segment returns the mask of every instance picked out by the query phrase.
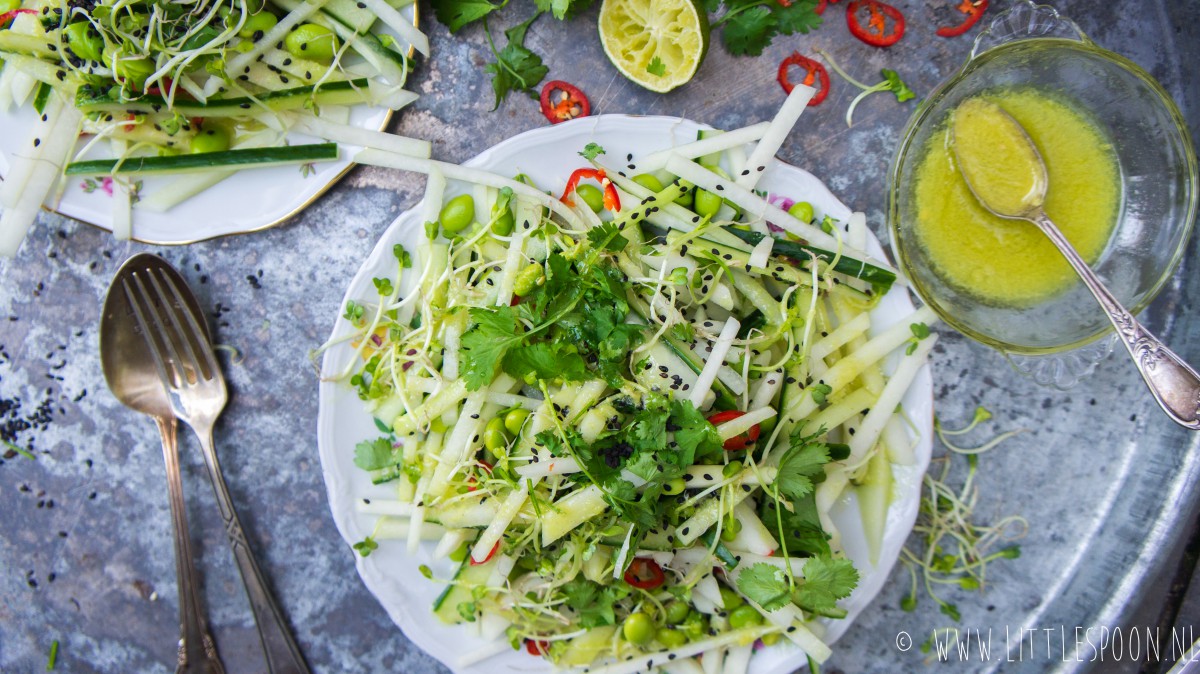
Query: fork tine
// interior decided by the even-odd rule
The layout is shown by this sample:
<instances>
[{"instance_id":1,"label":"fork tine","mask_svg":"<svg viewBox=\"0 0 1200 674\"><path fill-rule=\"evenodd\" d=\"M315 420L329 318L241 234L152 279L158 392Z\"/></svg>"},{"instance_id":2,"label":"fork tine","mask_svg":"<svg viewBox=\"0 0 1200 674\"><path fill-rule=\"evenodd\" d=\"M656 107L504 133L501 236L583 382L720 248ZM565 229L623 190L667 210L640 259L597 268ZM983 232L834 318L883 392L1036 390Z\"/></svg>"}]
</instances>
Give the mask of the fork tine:
<instances>
[{"instance_id":1,"label":"fork tine","mask_svg":"<svg viewBox=\"0 0 1200 674\"><path fill-rule=\"evenodd\" d=\"M178 307L178 313L182 314L190 330L190 334L204 358L204 363L207 367L210 374L209 378L215 379L220 376L220 370L209 339L185 300L174 279L164 271L162 275L165 283L170 290L176 301L174 306Z\"/></svg>"},{"instance_id":2,"label":"fork tine","mask_svg":"<svg viewBox=\"0 0 1200 674\"><path fill-rule=\"evenodd\" d=\"M163 331L164 340L169 344L182 376L181 386L185 386L191 383L187 376L187 371L191 370L195 375L197 381L206 378L200 367L192 344L182 326L177 315L178 311L164 291L153 269L147 273L149 285L153 287L161 311L151 311L156 322ZM179 344L182 344L182 350L187 353L180 354ZM166 314L167 320L163 322L161 314ZM186 355L186 360L178 357L182 355Z\"/></svg>"},{"instance_id":3,"label":"fork tine","mask_svg":"<svg viewBox=\"0 0 1200 674\"><path fill-rule=\"evenodd\" d=\"M134 312L137 323L143 338L150 351L155 367L165 388L169 389L174 386L159 344L153 336L153 332L150 328L138 298L140 296L145 299L144 291L139 288L137 293L132 287L128 279L127 279L122 282L122 286L128 301Z\"/></svg>"}]
</instances>

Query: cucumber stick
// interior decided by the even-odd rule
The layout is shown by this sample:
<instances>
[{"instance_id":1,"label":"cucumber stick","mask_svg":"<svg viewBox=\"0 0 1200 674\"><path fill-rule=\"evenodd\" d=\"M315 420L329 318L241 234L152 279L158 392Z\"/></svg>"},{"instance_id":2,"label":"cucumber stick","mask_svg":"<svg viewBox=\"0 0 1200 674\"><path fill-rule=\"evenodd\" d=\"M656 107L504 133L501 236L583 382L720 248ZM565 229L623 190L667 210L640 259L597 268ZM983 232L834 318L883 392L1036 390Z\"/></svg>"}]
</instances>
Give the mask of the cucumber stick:
<instances>
[{"instance_id":1,"label":"cucumber stick","mask_svg":"<svg viewBox=\"0 0 1200 674\"><path fill-rule=\"evenodd\" d=\"M433 605L434 613L444 622L451 624L458 624L466 621L459 608L460 604L473 602L472 588L486 585L499 561L498 555L482 564L473 564L469 556L461 564L455 575L452 583L438 596Z\"/></svg>"},{"instance_id":2,"label":"cucumber stick","mask_svg":"<svg viewBox=\"0 0 1200 674\"><path fill-rule=\"evenodd\" d=\"M312 105L353 105L372 101L370 80L361 78L353 80L330 82L317 86L303 86L264 93L251 98L239 97L220 99L211 99L204 103L198 101L176 99L170 109L188 117L231 117L249 115L254 109L280 111L302 108ZM123 101L93 87L81 87L76 95L76 106L85 113L101 112L118 114L135 113L154 113L168 109L167 101L160 96L147 94L134 101Z\"/></svg>"},{"instance_id":3,"label":"cucumber stick","mask_svg":"<svg viewBox=\"0 0 1200 674\"><path fill-rule=\"evenodd\" d=\"M133 157L125 159L110 159L75 162L68 164L65 170L66 175L137 174L158 173L181 173L213 168L242 168L305 163L338 159L338 146L332 143L288 146L276 148L254 148L172 156Z\"/></svg>"}]
</instances>

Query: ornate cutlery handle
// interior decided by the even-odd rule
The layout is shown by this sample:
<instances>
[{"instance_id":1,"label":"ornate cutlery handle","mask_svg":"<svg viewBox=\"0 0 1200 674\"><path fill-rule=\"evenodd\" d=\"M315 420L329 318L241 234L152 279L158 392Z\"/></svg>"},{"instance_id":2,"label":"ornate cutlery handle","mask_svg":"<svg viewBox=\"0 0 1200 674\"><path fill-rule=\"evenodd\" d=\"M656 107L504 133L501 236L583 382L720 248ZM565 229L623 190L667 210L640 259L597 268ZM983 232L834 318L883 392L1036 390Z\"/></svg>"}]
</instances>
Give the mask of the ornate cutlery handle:
<instances>
[{"instance_id":1,"label":"ornate cutlery handle","mask_svg":"<svg viewBox=\"0 0 1200 674\"><path fill-rule=\"evenodd\" d=\"M181 633L178 649L177 674L223 674L224 670L204 618L190 543L180 472L176 440L177 425L175 419L155 418L161 437L168 482L169 498L172 518L180 611Z\"/></svg>"},{"instance_id":2,"label":"ornate cutlery handle","mask_svg":"<svg viewBox=\"0 0 1200 674\"><path fill-rule=\"evenodd\" d=\"M211 426L196 430L202 446L204 456L224 526L248 596L266 658L269 672L273 674L309 674L309 670L276 602L268 589L265 579L249 546L225 483L213 445Z\"/></svg>"},{"instance_id":3,"label":"ornate cutlery handle","mask_svg":"<svg viewBox=\"0 0 1200 674\"><path fill-rule=\"evenodd\" d=\"M1193 430L1200 430L1200 375L1138 322L1099 280L1057 228L1042 212L1031 219L1057 246L1105 311L1123 345L1132 357L1138 370L1153 396L1165 412L1180 425Z\"/></svg>"}]
</instances>

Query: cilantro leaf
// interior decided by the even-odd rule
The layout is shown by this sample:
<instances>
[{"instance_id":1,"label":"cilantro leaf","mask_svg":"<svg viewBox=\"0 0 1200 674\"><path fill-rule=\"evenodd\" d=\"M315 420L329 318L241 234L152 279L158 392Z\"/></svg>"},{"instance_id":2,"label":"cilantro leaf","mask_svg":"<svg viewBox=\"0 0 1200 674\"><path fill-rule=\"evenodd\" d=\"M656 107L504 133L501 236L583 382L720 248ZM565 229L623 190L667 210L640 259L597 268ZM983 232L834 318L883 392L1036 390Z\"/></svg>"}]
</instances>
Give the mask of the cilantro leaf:
<instances>
[{"instance_id":1,"label":"cilantro leaf","mask_svg":"<svg viewBox=\"0 0 1200 674\"><path fill-rule=\"evenodd\" d=\"M790 556L814 556L831 554L829 543L829 536L823 529L817 509L814 492L810 493L802 498L793 502L791 511L781 506L773 499L764 499L759 508L759 517L773 534L786 546Z\"/></svg>"},{"instance_id":2,"label":"cilantro leaf","mask_svg":"<svg viewBox=\"0 0 1200 674\"><path fill-rule=\"evenodd\" d=\"M460 349L461 372L468 389L474 391L485 385L490 384L494 377L497 365L508 350L523 338L518 332L516 317L511 307L499 307L492 310L472 307L469 311L469 316L476 326L466 332L462 338Z\"/></svg>"},{"instance_id":3,"label":"cilantro leaf","mask_svg":"<svg viewBox=\"0 0 1200 674\"><path fill-rule=\"evenodd\" d=\"M788 604L790 600L790 595L788 582L784 575L783 570L769 564L759 562L745 569L739 574L736 583L739 590L750 599L769 611L777 610Z\"/></svg>"},{"instance_id":4,"label":"cilantro leaf","mask_svg":"<svg viewBox=\"0 0 1200 674\"><path fill-rule=\"evenodd\" d=\"M722 449L723 444L715 427L687 400L676 399L672 403L670 421L674 428L674 440L678 444L682 460L688 465L693 464L695 456Z\"/></svg>"},{"instance_id":5,"label":"cilantro leaf","mask_svg":"<svg viewBox=\"0 0 1200 674\"><path fill-rule=\"evenodd\" d=\"M618 252L624 249L629 242L620 232L617 225L613 222L609 222L600 226L590 229L587 234L587 238L592 245L598 249L613 252Z\"/></svg>"},{"instance_id":6,"label":"cilantro leaf","mask_svg":"<svg viewBox=\"0 0 1200 674\"><path fill-rule=\"evenodd\" d=\"M804 567L804 579L794 593L794 601L800 606L810 611L822 611L836 608L836 601L848 596L856 586L859 580L859 574L849 559L841 558L835 559L828 556L818 556L806 560Z\"/></svg>"},{"instance_id":7,"label":"cilantro leaf","mask_svg":"<svg viewBox=\"0 0 1200 674\"><path fill-rule=\"evenodd\" d=\"M359 442L355 448L354 464L361 469L369 471L378 470L394 465L399 462L391 442L386 438L379 438L375 440Z\"/></svg>"},{"instance_id":8,"label":"cilantro leaf","mask_svg":"<svg viewBox=\"0 0 1200 674\"><path fill-rule=\"evenodd\" d=\"M828 446L823 443L815 442L808 442L799 446L793 445L785 454L780 462L775 483L780 492L793 501L810 493L813 488L813 477L819 474L823 474L824 466L830 459Z\"/></svg>"},{"instance_id":9,"label":"cilantro leaf","mask_svg":"<svg viewBox=\"0 0 1200 674\"><path fill-rule=\"evenodd\" d=\"M770 3L772 13L776 20L778 32L784 35L793 35L797 33L806 34L822 26L822 17L815 12L818 5L817 0L793 0L790 4Z\"/></svg>"},{"instance_id":10,"label":"cilantro leaf","mask_svg":"<svg viewBox=\"0 0 1200 674\"><path fill-rule=\"evenodd\" d=\"M568 381L585 381L593 378L582 357L575 353L569 353L563 350L564 345L545 342L539 342L518 348L511 349L503 356L502 367L507 374L520 380L525 380L528 374L537 379L548 380L560 377Z\"/></svg>"},{"instance_id":11,"label":"cilantro leaf","mask_svg":"<svg viewBox=\"0 0 1200 674\"><path fill-rule=\"evenodd\" d=\"M588 8L594 3L594 0L536 0L536 5L540 11L550 11L556 19L562 20L572 18Z\"/></svg>"},{"instance_id":12,"label":"cilantro leaf","mask_svg":"<svg viewBox=\"0 0 1200 674\"><path fill-rule=\"evenodd\" d=\"M615 624L616 620L614 608L614 603L621 598L616 595L623 593L617 586L604 587L582 577L578 577L559 588L565 596L566 604L578 613L581 628L589 628Z\"/></svg>"},{"instance_id":13,"label":"cilantro leaf","mask_svg":"<svg viewBox=\"0 0 1200 674\"><path fill-rule=\"evenodd\" d=\"M915 97L914 92L910 89L906 83L902 81L896 71L884 68L881 72L887 84L887 89L896 95L898 102L904 102ZM928 333L928 327L925 325L926 337Z\"/></svg>"},{"instance_id":14,"label":"cilantro leaf","mask_svg":"<svg viewBox=\"0 0 1200 674\"><path fill-rule=\"evenodd\" d=\"M739 56L745 55L759 56L777 32L776 22L770 10L760 5L734 14L731 11L722 32L722 39L726 48L732 55Z\"/></svg>"},{"instance_id":15,"label":"cilantro leaf","mask_svg":"<svg viewBox=\"0 0 1200 674\"><path fill-rule=\"evenodd\" d=\"M646 71L656 76L661 77L665 75L666 69L665 65L656 54L646 68Z\"/></svg>"},{"instance_id":16,"label":"cilantro leaf","mask_svg":"<svg viewBox=\"0 0 1200 674\"><path fill-rule=\"evenodd\" d=\"M538 17L540 12L528 20L509 29L505 32L508 42L504 49L497 53L490 31L485 20L485 28L489 44L497 62L486 65L484 70L492 75L492 86L495 96L493 111L505 100L508 94L514 91L523 91L536 98L535 88L549 72L549 68L545 66L540 56L524 47L523 43L529 27Z\"/></svg>"},{"instance_id":17,"label":"cilantro leaf","mask_svg":"<svg viewBox=\"0 0 1200 674\"><path fill-rule=\"evenodd\" d=\"M606 153L605 149L597 143L590 142L585 146L584 150L578 153L581 156L590 161L595 159L598 156Z\"/></svg>"},{"instance_id":18,"label":"cilantro leaf","mask_svg":"<svg viewBox=\"0 0 1200 674\"><path fill-rule=\"evenodd\" d=\"M455 33L466 25L483 18L492 12L502 8L506 5L508 0L505 0L499 4L493 4L487 0L432 0L433 9L438 20L449 28L451 33Z\"/></svg>"}]
</instances>

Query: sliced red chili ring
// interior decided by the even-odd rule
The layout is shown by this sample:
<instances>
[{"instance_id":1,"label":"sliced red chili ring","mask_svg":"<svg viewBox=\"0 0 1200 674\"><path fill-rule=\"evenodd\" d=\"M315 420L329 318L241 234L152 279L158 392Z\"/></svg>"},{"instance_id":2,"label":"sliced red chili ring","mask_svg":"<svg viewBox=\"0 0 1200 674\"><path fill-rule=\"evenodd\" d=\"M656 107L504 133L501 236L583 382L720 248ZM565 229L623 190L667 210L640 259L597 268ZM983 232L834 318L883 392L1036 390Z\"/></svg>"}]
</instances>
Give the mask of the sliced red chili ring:
<instances>
[{"instance_id":1,"label":"sliced red chili ring","mask_svg":"<svg viewBox=\"0 0 1200 674\"><path fill-rule=\"evenodd\" d=\"M821 15L826 11L828 4L835 4L841 1L839 0L818 0L817 6L814 10L816 14Z\"/></svg>"},{"instance_id":2,"label":"sliced red chili ring","mask_svg":"<svg viewBox=\"0 0 1200 674\"><path fill-rule=\"evenodd\" d=\"M590 113L590 104L583 92L576 87L563 81L555 80L546 83L541 91L540 98L540 106L543 114L553 125L562 122L581 117L587 117Z\"/></svg>"},{"instance_id":3,"label":"sliced red chili ring","mask_svg":"<svg viewBox=\"0 0 1200 674\"><path fill-rule=\"evenodd\" d=\"M973 27L980 19L988 7L989 0L963 0L955 9L965 15L964 19L960 24L953 26L946 26L936 29L936 35L947 38L961 36Z\"/></svg>"},{"instance_id":4,"label":"sliced red chili ring","mask_svg":"<svg viewBox=\"0 0 1200 674\"><path fill-rule=\"evenodd\" d=\"M33 9L14 9L0 14L0 27L4 27L11 21L21 14L32 14L36 15L37 11Z\"/></svg>"},{"instance_id":5,"label":"sliced red chili ring","mask_svg":"<svg viewBox=\"0 0 1200 674\"><path fill-rule=\"evenodd\" d=\"M817 92L809 102L808 106L817 106L825 100L829 92L830 82L828 73L824 65L797 52L794 52L780 63L777 77L778 81L785 92L790 94L796 85L790 81L789 71L792 66L796 66L805 70L805 76L801 83L812 87L818 80L820 85Z\"/></svg>"},{"instance_id":6,"label":"sliced red chili ring","mask_svg":"<svg viewBox=\"0 0 1200 674\"><path fill-rule=\"evenodd\" d=\"M488 554L483 560L477 560L472 556L470 560L470 565L473 566L483 565L490 561L497 553L500 547L500 541L497 541Z\"/></svg>"},{"instance_id":7,"label":"sliced red chili ring","mask_svg":"<svg viewBox=\"0 0 1200 674\"><path fill-rule=\"evenodd\" d=\"M538 656L544 655L549 649L549 641L526 639L525 644L527 652L531 655Z\"/></svg>"},{"instance_id":8,"label":"sliced red chili ring","mask_svg":"<svg viewBox=\"0 0 1200 674\"><path fill-rule=\"evenodd\" d=\"M755 424L743 434L730 438L724 442L723 447L726 451L739 451L747 449L750 445L757 441L761 433L760 424ZM726 410L710 416L707 420L715 426L728 422L745 415L745 412L737 410Z\"/></svg>"},{"instance_id":9,"label":"sliced red chili ring","mask_svg":"<svg viewBox=\"0 0 1200 674\"><path fill-rule=\"evenodd\" d=\"M665 573L655 560L648 558L635 558L630 564L624 575L624 579L627 584L638 589L651 590L661 586L665 580Z\"/></svg>"},{"instance_id":10,"label":"sliced red chili ring","mask_svg":"<svg viewBox=\"0 0 1200 674\"><path fill-rule=\"evenodd\" d=\"M570 206L574 205L573 195L580 181L584 179L591 179L601 183L603 190L603 204L604 208L614 213L620 212L620 200L615 186L607 177L604 169L594 169L584 168L575 170L569 178L560 201Z\"/></svg>"},{"instance_id":11,"label":"sliced red chili ring","mask_svg":"<svg viewBox=\"0 0 1200 674\"><path fill-rule=\"evenodd\" d=\"M854 0L847 5L846 17L849 30L858 39L870 45L878 47L887 47L893 45L902 38L905 28L905 18L897 8L878 0ZM862 21L860 14L864 8L867 14L865 25ZM892 20L892 28L888 28L888 19Z\"/></svg>"}]
</instances>

